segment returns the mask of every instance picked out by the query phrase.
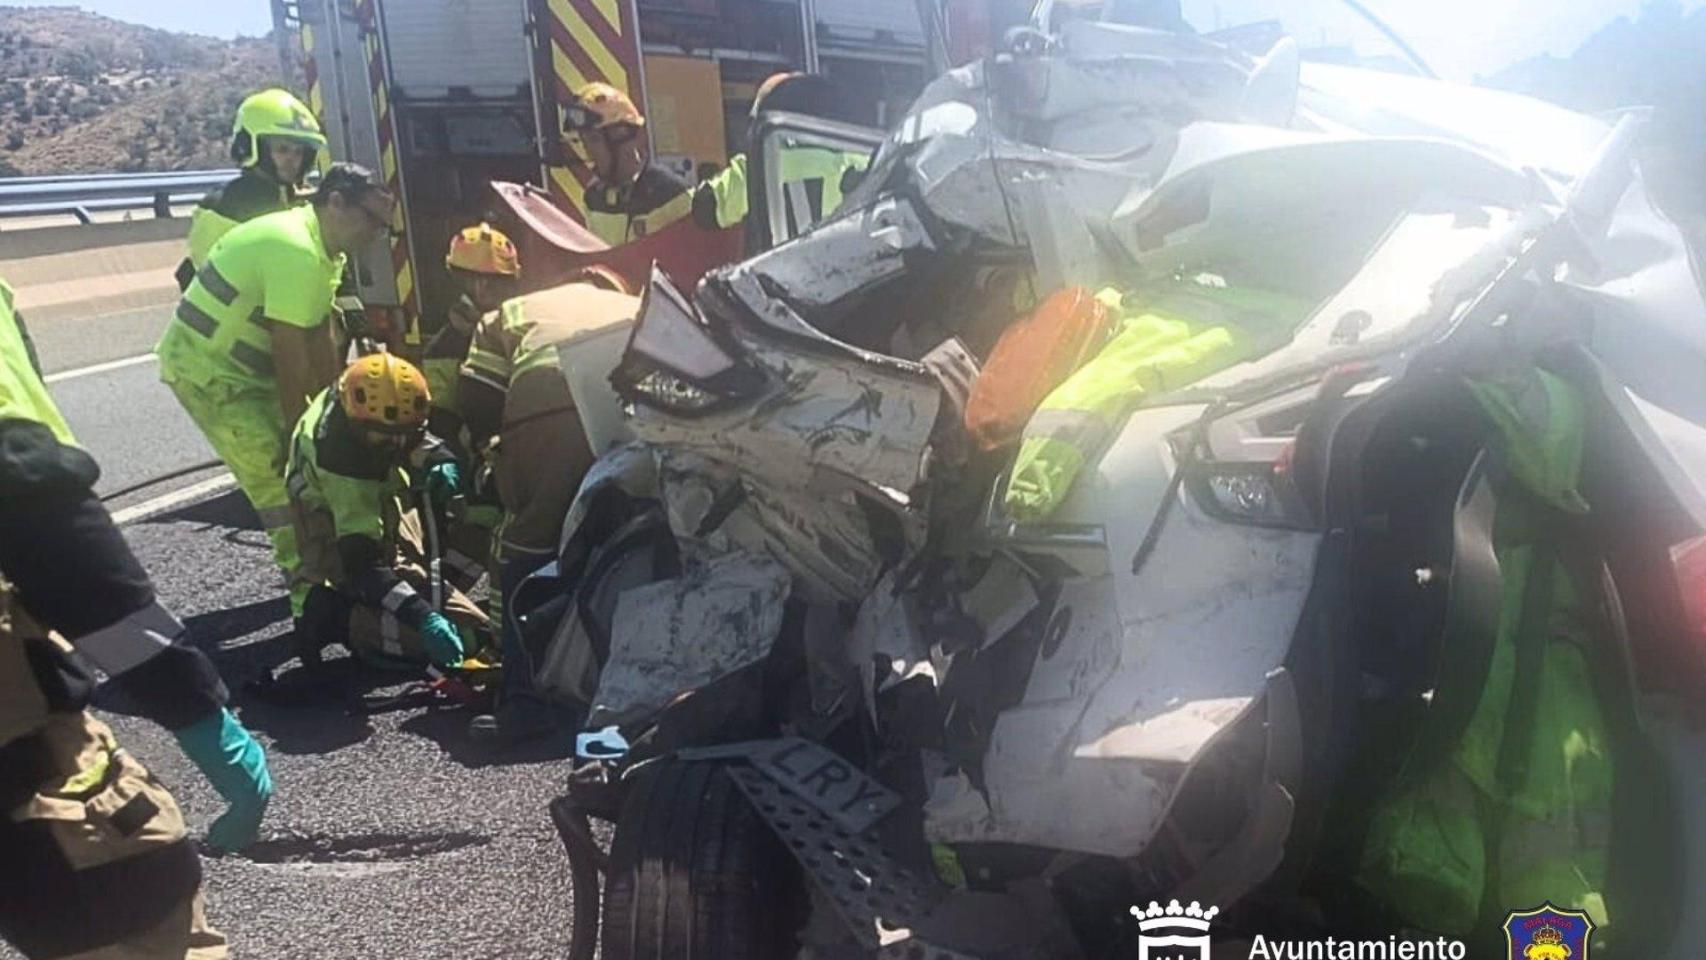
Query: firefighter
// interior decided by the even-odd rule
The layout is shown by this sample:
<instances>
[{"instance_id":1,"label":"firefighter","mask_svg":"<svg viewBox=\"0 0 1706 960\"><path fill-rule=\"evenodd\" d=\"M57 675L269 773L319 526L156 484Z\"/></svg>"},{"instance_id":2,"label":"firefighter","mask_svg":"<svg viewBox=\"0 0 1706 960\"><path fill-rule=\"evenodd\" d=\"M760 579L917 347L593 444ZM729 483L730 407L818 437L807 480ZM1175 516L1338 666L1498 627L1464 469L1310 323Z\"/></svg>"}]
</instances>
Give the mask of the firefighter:
<instances>
[{"instance_id":1,"label":"firefighter","mask_svg":"<svg viewBox=\"0 0 1706 960\"><path fill-rule=\"evenodd\" d=\"M309 108L286 90L271 88L254 94L243 100L236 115L229 153L241 169L240 175L204 198L192 214L188 255L176 272L180 290L186 290L218 240L238 224L297 204L298 191L320 152L327 148L327 140Z\"/></svg>"},{"instance_id":2,"label":"firefighter","mask_svg":"<svg viewBox=\"0 0 1706 960\"><path fill-rule=\"evenodd\" d=\"M85 708L94 684L69 652L75 648L128 694L138 713L164 726L230 805L209 830L208 841L219 848L238 849L252 842L272 791L263 750L226 707L227 691L209 659L187 641L184 627L155 597L153 585L92 490L100 469L76 441L46 391L8 287L0 281L0 797L7 812L0 823L0 937L30 957L222 958L227 954L224 937L208 926L202 908L199 859L174 800Z\"/></svg>"},{"instance_id":3,"label":"firefighter","mask_svg":"<svg viewBox=\"0 0 1706 960\"><path fill-rule=\"evenodd\" d=\"M358 165L339 163L327 170L309 204L257 218L231 230L198 273L156 348L162 378L230 471L254 508L273 545L274 559L289 581L298 561L283 478L290 432L312 396L334 381L341 366L328 320L347 254L381 235L391 222L392 198L374 174ZM292 584L292 613L300 619L307 586Z\"/></svg>"},{"instance_id":4,"label":"firefighter","mask_svg":"<svg viewBox=\"0 0 1706 960\"><path fill-rule=\"evenodd\" d=\"M444 265L458 288L458 297L446 311L443 324L424 352L423 369L432 397L433 410L429 424L432 434L446 441L465 460L468 449L465 433L457 407L457 388L460 372L476 327L482 318L496 311L510 295L521 269L515 245L506 234L484 222L459 231L451 240Z\"/></svg>"},{"instance_id":5,"label":"firefighter","mask_svg":"<svg viewBox=\"0 0 1706 960\"><path fill-rule=\"evenodd\" d=\"M819 146L798 145L784 147L780 154L780 177L790 237L838 210L846 191L869 164L869 155L862 151L845 151ZM749 148L755 148L760 114L769 110L803 113L843 122L852 122L851 112L839 91L823 76L791 72L773 74L760 85L750 110L748 137ZM747 155L737 153L720 173L700 183L694 190L692 214L696 223L706 229L724 229L744 222L748 211Z\"/></svg>"},{"instance_id":6,"label":"firefighter","mask_svg":"<svg viewBox=\"0 0 1706 960\"><path fill-rule=\"evenodd\" d=\"M476 327L483 317L491 316L510 295L520 274L519 258L513 242L504 233L483 222L460 231L452 238L444 264L459 288L458 300L446 311L445 322L426 348L423 367L432 399L429 432L446 443L469 479L467 496L456 504L445 541L443 561L453 584L465 591L473 588L491 560L493 531L501 519L501 507L489 482L488 466L476 455L457 403L460 372Z\"/></svg>"},{"instance_id":7,"label":"firefighter","mask_svg":"<svg viewBox=\"0 0 1706 960\"><path fill-rule=\"evenodd\" d=\"M499 592L506 607L520 582L554 558L562 525L582 479L595 459L557 356L559 345L633 320L639 304L616 274L592 267L568 283L512 299L478 328L462 375L461 402L471 435L491 447L499 496L506 512L499 539ZM504 616L501 629L504 672L498 712L473 718L469 736L500 747L558 731L551 711L533 688L531 666L512 617Z\"/></svg>"},{"instance_id":8,"label":"firefighter","mask_svg":"<svg viewBox=\"0 0 1706 960\"><path fill-rule=\"evenodd\" d=\"M692 213L692 185L648 156L642 136L646 121L627 94L605 83L590 83L576 92L575 101L565 109L564 130L583 163L592 171L595 181L586 194L589 229L609 246L618 246L655 232Z\"/></svg>"},{"instance_id":9,"label":"firefighter","mask_svg":"<svg viewBox=\"0 0 1706 960\"><path fill-rule=\"evenodd\" d=\"M361 357L345 369L335 387L321 391L297 423L292 435L287 480L301 557L300 578L310 584L303 616L306 637L298 650L311 667L326 644L340 643L367 662L382 666L418 665L457 666L490 624L480 609L453 587L444 590L444 615L420 592L428 586L428 561L421 516L404 508L403 499L411 488L411 475L419 475L434 504L443 504L460 491L459 470L443 448L425 441L431 396L423 373L406 361L384 352Z\"/></svg>"}]
</instances>

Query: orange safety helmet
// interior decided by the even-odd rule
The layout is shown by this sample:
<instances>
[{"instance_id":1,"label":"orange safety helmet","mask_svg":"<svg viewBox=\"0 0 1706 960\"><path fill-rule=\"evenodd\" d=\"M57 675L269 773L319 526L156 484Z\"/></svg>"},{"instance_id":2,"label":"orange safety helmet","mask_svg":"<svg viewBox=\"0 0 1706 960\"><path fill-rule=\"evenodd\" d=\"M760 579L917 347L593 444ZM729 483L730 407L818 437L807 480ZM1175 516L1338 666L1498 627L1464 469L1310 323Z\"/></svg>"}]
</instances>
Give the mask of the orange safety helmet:
<instances>
[{"instance_id":1,"label":"orange safety helmet","mask_svg":"<svg viewBox=\"0 0 1706 960\"><path fill-rule=\"evenodd\" d=\"M499 275L513 278L519 276L520 270L518 252L508 236L483 221L478 225L465 228L452 238L445 261L447 268L483 274Z\"/></svg>"},{"instance_id":2,"label":"orange safety helmet","mask_svg":"<svg viewBox=\"0 0 1706 960\"><path fill-rule=\"evenodd\" d=\"M616 126L644 127L646 121L630 97L619 89L607 83L592 82L575 91L575 101L564 110L564 127L566 131L600 130Z\"/></svg>"},{"instance_id":3,"label":"orange safety helmet","mask_svg":"<svg viewBox=\"0 0 1706 960\"><path fill-rule=\"evenodd\" d=\"M339 377L336 388L341 407L350 420L361 427L385 433L408 433L420 429L427 422L431 400L427 382L420 370L407 361L388 353L376 353L357 358Z\"/></svg>"},{"instance_id":4,"label":"orange safety helmet","mask_svg":"<svg viewBox=\"0 0 1706 960\"><path fill-rule=\"evenodd\" d=\"M575 269L564 282L587 284L602 289L633 296L633 289L627 280L610 267L597 264L590 264Z\"/></svg>"}]
</instances>

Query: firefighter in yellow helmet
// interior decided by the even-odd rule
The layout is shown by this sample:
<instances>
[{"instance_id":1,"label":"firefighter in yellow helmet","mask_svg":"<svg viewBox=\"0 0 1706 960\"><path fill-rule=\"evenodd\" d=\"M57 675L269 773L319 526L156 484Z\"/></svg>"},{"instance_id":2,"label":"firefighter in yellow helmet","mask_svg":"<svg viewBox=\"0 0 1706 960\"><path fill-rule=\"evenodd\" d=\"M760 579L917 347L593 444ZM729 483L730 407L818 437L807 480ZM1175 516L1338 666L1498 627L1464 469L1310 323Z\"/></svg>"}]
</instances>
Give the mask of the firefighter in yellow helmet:
<instances>
[{"instance_id":1,"label":"firefighter in yellow helmet","mask_svg":"<svg viewBox=\"0 0 1706 960\"><path fill-rule=\"evenodd\" d=\"M692 213L692 185L648 156L643 137L646 121L628 95L608 84L591 82L576 92L575 99L564 111L564 129L570 147L595 178L586 195L589 230L613 247L655 232Z\"/></svg>"},{"instance_id":2,"label":"firefighter in yellow helmet","mask_svg":"<svg viewBox=\"0 0 1706 960\"><path fill-rule=\"evenodd\" d=\"M336 385L319 393L293 430L286 480L301 557L300 576L309 586L297 651L311 667L326 644L341 643L364 660L382 666L457 666L491 625L479 608L454 587L445 588L441 611L428 598L428 558L420 518L404 501L411 490L424 489L432 503L444 503L460 491L460 470L425 429L432 398L424 375L409 362L384 352L361 357L345 369Z\"/></svg>"},{"instance_id":3,"label":"firefighter in yellow helmet","mask_svg":"<svg viewBox=\"0 0 1706 960\"><path fill-rule=\"evenodd\" d=\"M229 153L241 169L240 175L203 199L192 215L188 255L176 274L181 290L187 289L196 271L202 267L215 243L235 225L298 203L298 191L319 154L327 148L327 140L308 106L285 90L274 88L255 93L243 101L236 114Z\"/></svg>"}]
</instances>

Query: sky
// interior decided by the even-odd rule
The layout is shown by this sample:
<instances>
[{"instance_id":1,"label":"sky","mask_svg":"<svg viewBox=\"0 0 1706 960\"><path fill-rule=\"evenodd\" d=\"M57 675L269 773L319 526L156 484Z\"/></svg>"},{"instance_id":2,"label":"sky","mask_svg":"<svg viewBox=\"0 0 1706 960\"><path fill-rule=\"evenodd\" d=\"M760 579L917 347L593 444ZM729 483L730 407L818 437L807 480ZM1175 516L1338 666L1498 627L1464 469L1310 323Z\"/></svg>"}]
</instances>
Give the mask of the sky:
<instances>
[{"instance_id":1,"label":"sky","mask_svg":"<svg viewBox=\"0 0 1706 960\"><path fill-rule=\"evenodd\" d=\"M1408 40L1442 76L1467 81L1540 53L1569 54L1596 29L1617 16L1637 14L1642 0L1363 0L1366 4ZM1281 18L1293 33L1309 41L1354 41L1362 53L1388 52L1391 46L1338 0L1183 0L1187 16L1202 29L1212 28L1217 17L1226 26L1262 19ZM267 0L57 0L117 19L169 29L226 37L265 34L272 26ZM3 0L24 5L49 5L38 0ZM1706 0L1685 0L1685 6L1693 10Z\"/></svg>"},{"instance_id":2,"label":"sky","mask_svg":"<svg viewBox=\"0 0 1706 960\"><path fill-rule=\"evenodd\" d=\"M1620 16L1637 16L1643 0L1363 0L1364 4L1407 41L1440 76L1468 82L1539 54L1569 55L1601 26ZM1353 41L1360 54L1394 52L1394 47L1339 0L1183 0L1186 17L1200 29L1212 29L1217 15L1222 27L1264 19L1279 19L1303 43ZM1684 0L1684 9L1698 8L1705 0Z\"/></svg>"},{"instance_id":3,"label":"sky","mask_svg":"<svg viewBox=\"0 0 1706 960\"><path fill-rule=\"evenodd\" d=\"M6 4L16 6L74 6L118 20L180 32L190 32L226 38L239 35L260 36L270 31L272 25L270 6L267 0L58 0L49 3L37 0L3 0Z\"/></svg>"}]
</instances>

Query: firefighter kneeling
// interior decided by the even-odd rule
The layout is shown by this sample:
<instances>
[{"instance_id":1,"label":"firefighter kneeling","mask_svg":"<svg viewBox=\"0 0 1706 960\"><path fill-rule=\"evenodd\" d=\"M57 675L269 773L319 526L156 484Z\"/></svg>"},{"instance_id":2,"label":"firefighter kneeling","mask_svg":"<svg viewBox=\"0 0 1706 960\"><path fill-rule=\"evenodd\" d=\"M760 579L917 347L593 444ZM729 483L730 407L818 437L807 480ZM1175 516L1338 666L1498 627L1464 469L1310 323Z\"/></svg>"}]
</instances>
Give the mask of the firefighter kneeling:
<instances>
[{"instance_id":1,"label":"firefighter kneeling","mask_svg":"<svg viewBox=\"0 0 1706 960\"><path fill-rule=\"evenodd\" d=\"M490 622L476 605L455 588L446 588L442 612L420 594L429 581L421 515L404 509L402 498L411 488L411 475L422 479L432 503L446 503L461 486L456 465L436 441L428 443L425 428L431 401L425 378L416 367L387 353L364 356L346 369L334 387L320 392L297 424L292 437L286 479L302 560L300 574L310 585L302 619L311 639L300 651L310 667L326 644L341 643L363 660L380 666L459 665L478 637L489 633Z\"/></svg>"}]
</instances>

